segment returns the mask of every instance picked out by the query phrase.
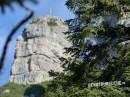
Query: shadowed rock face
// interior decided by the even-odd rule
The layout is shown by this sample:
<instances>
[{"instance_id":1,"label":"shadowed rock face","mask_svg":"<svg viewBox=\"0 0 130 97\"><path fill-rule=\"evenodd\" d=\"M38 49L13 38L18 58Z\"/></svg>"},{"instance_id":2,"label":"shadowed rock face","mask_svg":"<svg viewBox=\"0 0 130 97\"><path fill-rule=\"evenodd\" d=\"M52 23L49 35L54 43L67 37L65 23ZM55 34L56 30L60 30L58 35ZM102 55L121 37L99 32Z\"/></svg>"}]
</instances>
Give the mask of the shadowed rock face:
<instances>
[{"instance_id":1,"label":"shadowed rock face","mask_svg":"<svg viewBox=\"0 0 130 97\"><path fill-rule=\"evenodd\" d=\"M21 84L33 84L52 79L53 78L49 77L48 71L52 70L60 72L64 69L61 68L61 61L58 59L61 57L68 57L63 54L64 50L64 47L68 47L72 44L66 40L66 36L62 33L68 31L68 26L60 19L56 17L51 17L47 16L49 17L38 17L33 19L32 23L28 25L22 34L17 40L16 47L14 64L13 64L12 68L10 81L13 82Z\"/></svg>"}]
</instances>

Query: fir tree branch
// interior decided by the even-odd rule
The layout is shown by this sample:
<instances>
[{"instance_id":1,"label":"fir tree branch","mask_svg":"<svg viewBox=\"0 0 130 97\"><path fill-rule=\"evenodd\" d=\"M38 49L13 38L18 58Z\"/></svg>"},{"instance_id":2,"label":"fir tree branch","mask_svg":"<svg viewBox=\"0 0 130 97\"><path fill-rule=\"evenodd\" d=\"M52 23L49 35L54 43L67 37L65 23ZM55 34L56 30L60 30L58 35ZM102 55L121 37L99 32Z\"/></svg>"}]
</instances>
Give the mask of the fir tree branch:
<instances>
[{"instance_id":1,"label":"fir tree branch","mask_svg":"<svg viewBox=\"0 0 130 97\"><path fill-rule=\"evenodd\" d=\"M0 60L0 69L1 71L4 65L4 63L6 59L7 52L9 45L9 44L11 41L16 32L18 31L21 26L22 26L29 20L33 17L34 13L33 11L28 8L24 6L22 7L24 8L31 13L27 16L16 25L11 31L7 38L3 48L2 54Z\"/></svg>"}]
</instances>

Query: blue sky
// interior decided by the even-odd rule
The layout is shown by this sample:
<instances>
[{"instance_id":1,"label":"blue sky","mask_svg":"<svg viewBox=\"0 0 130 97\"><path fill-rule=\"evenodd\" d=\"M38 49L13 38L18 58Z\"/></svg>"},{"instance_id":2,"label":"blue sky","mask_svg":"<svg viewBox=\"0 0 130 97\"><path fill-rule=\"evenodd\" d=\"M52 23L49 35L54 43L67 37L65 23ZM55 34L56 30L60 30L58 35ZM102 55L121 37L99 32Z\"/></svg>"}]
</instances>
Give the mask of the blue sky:
<instances>
[{"instance_id":1,"label":"blue sky","mask_svg":"<svg viewBox=\"0 0 130 97\"><path fill-rule=\"evenodd\" d=\"M51 15L60 17L64 19L64 20L69 19L74 17L72 13L68 10L66 6L64 5L66 0L39 0L39 4L35 5L31 3L27 3L26 5L31 8L35 11L35 15L38 16L45 16L50 14L50 9L52 10ZM20 7L16 5L14 5L14 9L16 10L12 11L11 10L7 8L5 14L1 14L0 17L0 53L1 55L3 45L6 38L9 33L10 30L22 19L27 15L27 12L23 9ZM11 42L8 50L8 54L6 58L5 66L0 75L0 86L5 84L8 83L9 79L10 72L12 63L13 63L13 59L15 48L16 38L21 35L22 31L26 25L24 25L16 34Z\"/></svg>"}]
</instances>

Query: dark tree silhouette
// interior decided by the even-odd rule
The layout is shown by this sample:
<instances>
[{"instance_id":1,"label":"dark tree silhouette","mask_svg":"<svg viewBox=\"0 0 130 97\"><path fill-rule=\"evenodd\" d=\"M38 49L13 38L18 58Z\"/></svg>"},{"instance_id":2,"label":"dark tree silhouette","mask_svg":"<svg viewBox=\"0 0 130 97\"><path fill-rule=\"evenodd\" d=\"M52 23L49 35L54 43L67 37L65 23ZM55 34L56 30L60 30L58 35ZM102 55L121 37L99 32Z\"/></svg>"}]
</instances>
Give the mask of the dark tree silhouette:
<instances>
[{"instance_id":1,"label":"dark tree silhouette","mask_svg":"<svg viewBox=\"0 0 130 97\"><path fill-rule=\"evenodd\" d=\"M3 48L2 54L0 60L0 72L2 68L3 68L6 57L7 51L9 44L12 39L12 38L17 31L18 31L20 27L24 24L30 19L33 17L34 13L32 10L26 7L25 8L25 3L24 5L25 1L28 1L26 0L0 0L0 6L2 14L4 14L6 12L5 7L9 7L12 8L12 4L15 3L19 5L26 10L30 12L29 15L28 15L14 27L10 32L7 38ZM29 1L35 3L37 3L37 0L28 0Z\"/></svg>"},{"instance_id":2,"label":"dark tree silhouette","mask_svg":"<svg viewBox=\"0 0 130 97\"><path fill-rule=\"evenodd\" d=\"M5 11L5 7L10 7L12 10L13 6L12 4L15 3L23 7L23 6L25 2L25 1L29 1L35 3L37 3L37 0L0 0L0 7L2 12L4 13Z\"/></svg>"}]
</instances>

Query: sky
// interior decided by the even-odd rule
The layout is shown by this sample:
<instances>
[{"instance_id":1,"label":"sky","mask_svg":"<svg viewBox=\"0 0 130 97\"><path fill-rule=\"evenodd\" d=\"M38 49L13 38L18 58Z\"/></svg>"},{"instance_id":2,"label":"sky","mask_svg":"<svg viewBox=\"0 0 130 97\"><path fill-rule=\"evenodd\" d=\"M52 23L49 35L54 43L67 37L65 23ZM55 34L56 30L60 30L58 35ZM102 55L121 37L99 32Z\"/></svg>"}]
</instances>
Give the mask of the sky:
<instances>
[{"instance_id":1,"label":"sky","mask_svg":"<svg viewBox=\"0 0 130 97\"><path fill-rule=\"evenodd\" d=\"M31 3L26 3L26 7L27 6L32 9L34 10L35 14L35 16L49 16L47 15L57 16L65 20L69 19L74 17L74 15L69 11L65 5L65 1L67 0L39 0L39 3L36 5L35 5ZM13 11L8 8L7 7L6 12L5 14L1 14L0 17L0 56L2 52L2 48L6 38L12 28L29 13L27 12L22 8L17 5L14 5L14 9ZM8 52L8 56L7 54L6 59L5 66L0 74L0 86L7 84L9 82L9 78L10 74L11 66L13 64L15 48L16 40L18 36L20 36L24 28L27 24L24 25L24 26L19 29L19 30L15 35L9 46ZM51 9L51 13L50 15L50 11Z\"/></svg>"}]
</instances>

